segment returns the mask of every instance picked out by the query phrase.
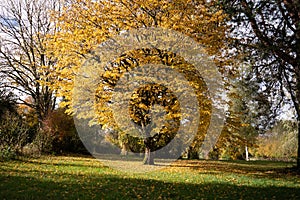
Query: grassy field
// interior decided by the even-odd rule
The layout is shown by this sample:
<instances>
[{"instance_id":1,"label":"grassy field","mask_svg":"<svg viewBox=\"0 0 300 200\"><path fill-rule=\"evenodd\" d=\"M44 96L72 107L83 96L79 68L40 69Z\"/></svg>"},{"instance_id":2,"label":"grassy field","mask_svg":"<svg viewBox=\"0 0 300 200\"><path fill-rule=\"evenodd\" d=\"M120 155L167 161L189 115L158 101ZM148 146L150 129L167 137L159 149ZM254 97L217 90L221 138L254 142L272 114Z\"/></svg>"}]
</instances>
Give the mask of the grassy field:
<instances>
[{"instance_id":1,"label":"grassy field","mask_svg":"<svg viewBox=\"0 0 300 200\"><path fill-rule=\"evenodd\" d=\"M250 162L238 161L178 161L169 167L146 173L128 173L116 170L103 166L103 164L95 159L87 157L67 156L48 156L50 157L32 158L23 158L16 161L0 162L0 199L300 199L300 176L288 169L294 164L292 163L263 161L254 161Z\"/></svg>"}]
</instances>

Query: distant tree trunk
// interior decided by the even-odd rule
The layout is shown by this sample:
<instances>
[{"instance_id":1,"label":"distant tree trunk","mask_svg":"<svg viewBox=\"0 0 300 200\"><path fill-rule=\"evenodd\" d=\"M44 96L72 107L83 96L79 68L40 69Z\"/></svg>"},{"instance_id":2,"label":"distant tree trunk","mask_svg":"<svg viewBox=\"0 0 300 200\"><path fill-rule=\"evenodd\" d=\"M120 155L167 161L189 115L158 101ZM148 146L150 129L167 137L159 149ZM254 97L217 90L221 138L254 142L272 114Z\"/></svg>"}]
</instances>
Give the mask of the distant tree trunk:
<instances>
[{"instance_id":1,"label":"distant tree trunk","mask_svg":"<svg viewBox=\"0 0 300 200\"><path fill-rule=\"evenodd\" d=\"M249 154L247 144L245 147L246 159L246 161L249 161Z\"/></svg>"},{"instance_id":2,"label":"distant tree trunk","mask_svg":"<svg viewBox=\"0 0 300 200\"><path fill-rule=\"evenodd\" d=\"M122 142L122 146L121 155L123 156L127 156L128 153L126 145L123 143Z\"/></svg>"},{"instance_id":3,"label":"distant tree trunk","mask_svg":"<svg viewBox=\"0 0 300 200\"><path fill-rule=\"evenodd\" d=\"M150 130L146 130L148 129L146 128L144 123L142 123L142 128L143 134L145 137L144 141L145 149L145 156L143 162L143 164L150 165L154 165L154 153L151 153L151 147L152 149L151 140Z\"/></svg>"},{"instance_id":4,"label":"distant tree trunk","mask_svg":"<svg viewBox=\"0 0 300 200\"><path fill-rule=\"evenodd\" d=\"M154 153L151 153L151 149L148 147L146 147L145 152L145 156L143 162L143 164L150 165L154 165Z\"/></svg>"}]
</instances>

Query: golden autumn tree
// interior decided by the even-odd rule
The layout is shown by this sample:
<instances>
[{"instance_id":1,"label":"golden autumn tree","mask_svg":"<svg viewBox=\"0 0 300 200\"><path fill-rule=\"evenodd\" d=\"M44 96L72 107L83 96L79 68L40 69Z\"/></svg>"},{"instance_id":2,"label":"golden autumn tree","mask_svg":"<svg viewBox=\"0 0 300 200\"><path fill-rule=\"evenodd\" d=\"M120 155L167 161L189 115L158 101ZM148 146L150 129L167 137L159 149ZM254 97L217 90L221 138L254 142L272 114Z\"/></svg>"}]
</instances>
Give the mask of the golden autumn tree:
<instances>
[{"instance_id":1,"label":"golden autumn tree","mask_svg":"<svg viewBox=\"0 0 300 200\"><path fill-rule=\"evenodd\" d=\"M48 53L57 58L54 72L48 75L48 79L59 80L47 84L57 91L59 95L64 98L62 105L67 107L69 113L78 114L78 106L74 105L74 85L76 76L80 72L82 64L93 66L95 63L89 63L89 55L96 51L100 44L106 41L113 36L123 34L131 30L142 28L162 28L179 32L193 39L195 43L201 44L205 49L206 54L214 59L216 66L221 67L227 65L227 61L220 56L224 53L226 31L225 16L214 2L181 0L167 1L116 0L112 1L74 0L66 3L60 13L54 14L54 19L57 23L57 32L53 35L49 35L48 45L51 50ZM115 121L110 104L117 104L111 101L113 91L125 72L129 72L142 65L152 64L165 65L182 73L184 78L190 82L200 106L200 119L197 134L192 145L193 149L199 149L209 124L211 104L207 95L207 85L195 67L173 52L157 48L144 47L121 53L118 58L108 63L98 75L98 71L88 70L82 73L89 75L96 73L99 78L97 83L81 82L82 88L90 88L87 84L95 84L94 98L95 97L94 105L90 105L85 101L87 107L91 106L95 108L95 113L81 113L80 117L91 119L91 124L96 123L101 125L103 129L118 130L119 128ZM179 105L173 93L164 86L159 84L147 84L142 87L138 88L132 93L129 103L130 116L133 122L141 127L145 140L140 143L146 151L145 163L154 164L150 153L166 143L172 138L185 116L179 113ZM152 123L156 110L159 115L164 112L167 122L157 127L162 127L160 131L150 127L149 131L144 127ZM124 137L129 130L122 129L121 134L110 140L118 139L120 135ZM183 94L184 88L179 88L177 94ZM179 78L174 77L173 83L180 82ZM155 103L164 108L154 108ZM129 145L128 149L135 149L134 145ZM182 104L190 104L184 100ZM123 101L116 96L116 100ZM94 61L98 56L94 56ZM79 96L78 90L75 92Z\"/></svg>"}]
</instances>

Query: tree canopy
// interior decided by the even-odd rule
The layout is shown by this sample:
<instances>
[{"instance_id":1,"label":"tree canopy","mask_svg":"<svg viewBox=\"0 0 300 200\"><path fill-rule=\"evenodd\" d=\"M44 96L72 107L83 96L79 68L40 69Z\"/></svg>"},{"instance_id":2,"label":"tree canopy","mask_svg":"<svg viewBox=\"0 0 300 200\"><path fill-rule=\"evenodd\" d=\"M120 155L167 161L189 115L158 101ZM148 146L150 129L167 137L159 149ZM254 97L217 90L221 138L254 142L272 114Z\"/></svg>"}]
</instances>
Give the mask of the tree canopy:
<instances>
[{"instance_id":1,"label":"tree canopy","mask_svg":"<svg viewBox=\"0 0 300 200\"><path fill-rule=\"evenodd\" d=\"M133 29L158 27L177 31L190 37L197 43L202 44L208 57L212 58L221 72L228 61L222 57L226 44L224 39L226 33L225 16L218 6L212 2L208 3L204 1L145 1L105 1L77 0L65 4L61 12L55 14L58 32L49 36L48 44L50 48L49 54L57 58L54 71L47 76L49 79L59 77L59 81L47 83L64 98L62 105L67 106L69 113L76 113L78 107L74 105L74 88L75 78L78 74L84 61L89 59L89 54L93 54L99 45L115 35L121 35ZM101 77L97 83L95 94L97 115L91 117L97 119L97 123L108 129L116 129L114 118L108 104L112 104L111 99L111 93L124 73L132 71L138 66L149 64L163 64L179 71L190 82L195 92L201 108L200 115L202 117L196 138L195 149L199 149L200 145L199 141L203 141L205 133L209 125L211 103L208 99L207 87L201 76L192 65L188 63L173 52L169 52L165 50L156 48L142 48L126 52L122 52L117 59L112 61L107 65L103 67L103 73L97 75ZM130 110L133 122L143 127L151 122L149 115L154 104L163 105L165 114L170 116L175 123L175 129L167 131L163 128L162 132L169 132L172 139L176 126L182 118L178 113L178 104L170 91L162 85L149 85L143 86L143 90L137 89L131 97ZM94 71L84 71L84 74L99 73L99 69ZM154 146L150 144L149 150L155 150ZM83 87L88 82L80 81ZM145 135L149 137L150 132L145 131ZM158 134L159 138L168 134ZM142 143L147 146L147 140ZM169 128L174 126L169 124Z\"/></svg>"}]
</instances>

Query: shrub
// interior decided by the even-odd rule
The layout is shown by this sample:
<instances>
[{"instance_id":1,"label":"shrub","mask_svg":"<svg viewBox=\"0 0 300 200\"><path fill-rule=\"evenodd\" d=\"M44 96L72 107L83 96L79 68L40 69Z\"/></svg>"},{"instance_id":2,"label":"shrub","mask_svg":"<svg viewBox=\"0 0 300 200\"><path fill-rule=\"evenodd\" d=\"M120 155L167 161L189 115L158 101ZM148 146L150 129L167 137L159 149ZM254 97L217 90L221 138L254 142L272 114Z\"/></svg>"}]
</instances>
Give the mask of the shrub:
<instances>
[{"instance_id":1,"label":"shrub","mask_svg":"<svg viewBox=\"0 0 300 200\"><path fill-rule=\"evenodd\" d=\"M64 109L59 109L51 112L43 121L41 130L37 134L34 143L38 148L40 152L45 153L53 153L57 154L65 152L74 153L85 153L87 152L80 139L77 133L73 118L65 113Z\"/></svg>"},{"instance_id":2,"label":"shrub","mask_svg":"<svg viewBox=\"0 0 300 200\"><path fill-rule=\"evenodd\" d=\"M270 130L265 134L259 136L259 147L257 148L256 155L258 157L277 159L289 159L296 158L297 154L297 144L298 140L297 135L297 124L293 121L289 121L285 120L287 121L280 121Z\"/></svg>"},{"instance_id":3,"label":"shrub","mask_svg":"<svg viewBox=\"0 0 300 200\"><path fill-rule=\"evenodd\" d=\"M16 150L15 152L11 147L7 146L9 147L3 148L5 147L1 148L0 155L0 161L3 161L15 159L17 156Z\"/></svg>"},{"instance_id":4,"label":"shrub","mask_svg":"<svg viewBox=\"0 0 300 200\"><path fill-rule=\"evenodd\" d=\"M16 155L21 153L23 147L26 145L28 137L28 132L29 128L28 127L22 118L18 115L14 113L6 112L2 117L1 121L0 122L0 149L1 153L0 157L3 159L10 159L15 157Z\"/></svg>"}]
</instances>

